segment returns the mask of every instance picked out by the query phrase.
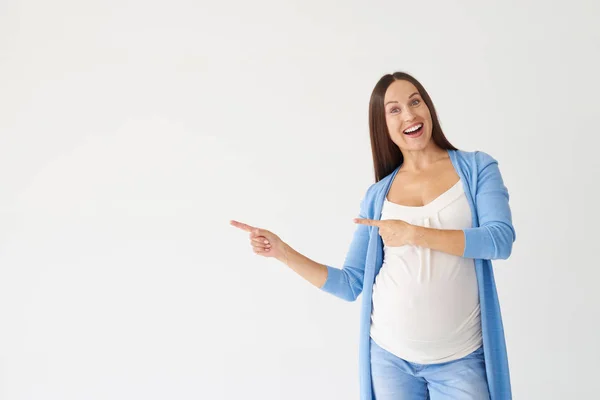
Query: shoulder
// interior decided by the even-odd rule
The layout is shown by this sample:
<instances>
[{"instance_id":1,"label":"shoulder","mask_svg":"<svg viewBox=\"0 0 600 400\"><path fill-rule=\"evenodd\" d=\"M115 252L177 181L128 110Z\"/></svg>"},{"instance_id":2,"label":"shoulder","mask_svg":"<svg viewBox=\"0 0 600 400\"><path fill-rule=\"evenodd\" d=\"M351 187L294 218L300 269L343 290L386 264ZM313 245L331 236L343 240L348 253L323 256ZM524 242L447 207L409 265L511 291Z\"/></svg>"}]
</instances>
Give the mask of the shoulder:
<instances>
[{"instance_id":1,"label":"shoulder","mask_svg":"<svg viewBox=\"0 0 600 400\"><path fill-rule=\"evenodd\" d=\"M377 182L373 183L372 183L367 187L364 194L364 198L369 201L371 201L380 190L382 190L385 184L384 181L388 178L385 178Z\"/></svg>"},{"instance_id":2,"label":"shoulder","mask_svg":"<svg viewBox=\"0 0 600 400\"><path fill-rule=\"evenodd\" d=\"M384 193L390 181L393 177L393 172L388 175L382 179L377 182L372 183L367 186L362 198L361 203L361 209L364 215L365 215L369 218L374 218L375 211L376 201L382 193Z\"/></svg>"},{"instance_id":3,"label":"shoulder","mask_svg":"<svg viewBox=\"0 0 600 400\"><path fill-rule=\"evenodd\" d=\"M459 163L464 165L474 172L480 172L491 165L497 165L498 161L494 157L488 153L480 150L472 151L456 150L455 153Z\"/></svg>"},{"instance_id":4,"label":"shoulder","mask_svg":"<svg viewBox=\"0 0 600 400\"><path fill-rule=\"evenodd\" d=\"M378 181L370 184L366 188L365 197L371 197L376 195L377 193L386 188L392 179L396 171L400 167L396 167L393 171Z\"/></svg>"}]
</instances>

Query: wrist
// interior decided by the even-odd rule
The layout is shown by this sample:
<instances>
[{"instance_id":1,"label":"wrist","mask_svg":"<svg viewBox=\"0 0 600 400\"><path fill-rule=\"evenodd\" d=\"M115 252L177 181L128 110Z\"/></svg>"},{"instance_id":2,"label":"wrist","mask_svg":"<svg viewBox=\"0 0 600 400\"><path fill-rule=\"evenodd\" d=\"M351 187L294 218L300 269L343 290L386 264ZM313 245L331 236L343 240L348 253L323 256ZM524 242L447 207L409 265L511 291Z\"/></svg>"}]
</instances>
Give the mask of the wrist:
<instances>
[{"instance_id":1,"label":"wrist","mask_svg":"<svg viewBox=\"0 0 600 400\"><path fill-rule=\"evenodd\" d=\"M415 225L409 224L409 230L408 228L409 234L408 241L410 245L419 245L419 240L422 236L423 238L424 232L423 227Z\"/></svg>"},{"instance_id":2,"label":"wrist","mask_svg":"<svg viewBox=\"0 0 600 400\"><path fill-rule=\"evenodd\" d=\"M292 251L292 249L287 243L283 242L282 243L282 250L281 255L277 258L278 260L286 265L288 265L289 259L289 257Z\"/></svg>"}]
</instances>

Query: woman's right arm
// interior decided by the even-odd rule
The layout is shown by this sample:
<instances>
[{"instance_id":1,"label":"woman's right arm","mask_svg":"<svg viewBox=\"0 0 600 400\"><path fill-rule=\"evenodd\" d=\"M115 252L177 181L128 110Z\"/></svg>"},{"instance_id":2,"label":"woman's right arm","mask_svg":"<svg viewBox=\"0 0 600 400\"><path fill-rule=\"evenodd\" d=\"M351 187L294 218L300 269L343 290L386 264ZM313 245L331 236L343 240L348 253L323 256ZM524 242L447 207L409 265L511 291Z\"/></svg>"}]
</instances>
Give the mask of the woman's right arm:
<instances>
[{"instance_id":1,"label":"woman's right arm","mask_svg":"<svg viewBox=\"0 0 600 400\"><path fill-rule=\"evenodd\" d=\"M276 258L306 280L315 286L321 288L327 280L328 274L328 269L326 265L318 263L303 255L295 250L286 243L283 243L283 254Z\"/></svg>"},{"instance_id":2,"label":"woman's right arm","mask_svg":"<svg viewBox=\"0 0 600 400\"><path fill-rule=\"evenodd\" d=\"M348 251L341 269L329 265L319 264L299 253L286 244L284 254L287 254L287 259L283 256L280 260L297 273L317 287L346 301L354 301L361 293L363 288L364 274L369 237L371 227L366 225L358 224L356 228ZM359 218L368 218L364 197L360 207Z\"/></svg>"},{"instance_id":3,"label":"woman's right arm","mask_svg":"<svg viewBox=\"0 0 600 400\"><path fill-rule=\"evenodd\" d=\"M232 225L249 232L250 240L254 252L265 257L275 258L283 263L313 285L322 290L348 301L354 301L362 291L367 251L371 226L361 224L357 225L348 251L341 269L328 265L318 263L303 255L284 242L275 234L268 230L255 227L236 221L231 220ZM365 201L366 195L361 202L359 216L361 218L368 218Z\"/></svg>"}]
</instances>

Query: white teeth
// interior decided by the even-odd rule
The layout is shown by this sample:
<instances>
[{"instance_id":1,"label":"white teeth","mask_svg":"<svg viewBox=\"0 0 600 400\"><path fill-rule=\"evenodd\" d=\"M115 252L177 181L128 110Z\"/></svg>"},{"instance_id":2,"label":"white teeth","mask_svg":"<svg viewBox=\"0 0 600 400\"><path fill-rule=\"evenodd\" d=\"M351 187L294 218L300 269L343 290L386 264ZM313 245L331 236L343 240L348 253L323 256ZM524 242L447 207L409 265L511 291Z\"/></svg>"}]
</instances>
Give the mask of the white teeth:
<instances>
[{"instance_id":1,"label":"white teeth","mask_svg":"<svg viewBox=\"0 0 600 400\"><path fill-rule=\"evenodd\" d=\"M414 127L404 131L406 133L411 133L417 130L422 127L422 124L421 124L414 126Z\"/></svg>"}]
</instances>

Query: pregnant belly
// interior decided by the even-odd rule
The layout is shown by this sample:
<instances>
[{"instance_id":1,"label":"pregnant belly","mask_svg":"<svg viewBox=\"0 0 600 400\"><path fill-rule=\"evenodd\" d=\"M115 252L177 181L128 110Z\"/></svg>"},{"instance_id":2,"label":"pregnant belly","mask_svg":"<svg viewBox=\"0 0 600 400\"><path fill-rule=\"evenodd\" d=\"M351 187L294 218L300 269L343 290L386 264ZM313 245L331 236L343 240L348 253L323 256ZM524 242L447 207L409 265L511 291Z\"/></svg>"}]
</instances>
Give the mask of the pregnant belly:
<instances>
[{"instance_id":1,"label":"pregnant belly","mask_svg":"<svg viewBox=\"0 0 600 400\"><path fill-rule=\"evenodd\" d=\"M415 341L443 341L479 323L479 303L476 282L430 282L426 284L421 284L410 282L399 285L380 285L373 291L373 299L372 322L392 332L396 336Z\"/></svg>"}]
</instances>

